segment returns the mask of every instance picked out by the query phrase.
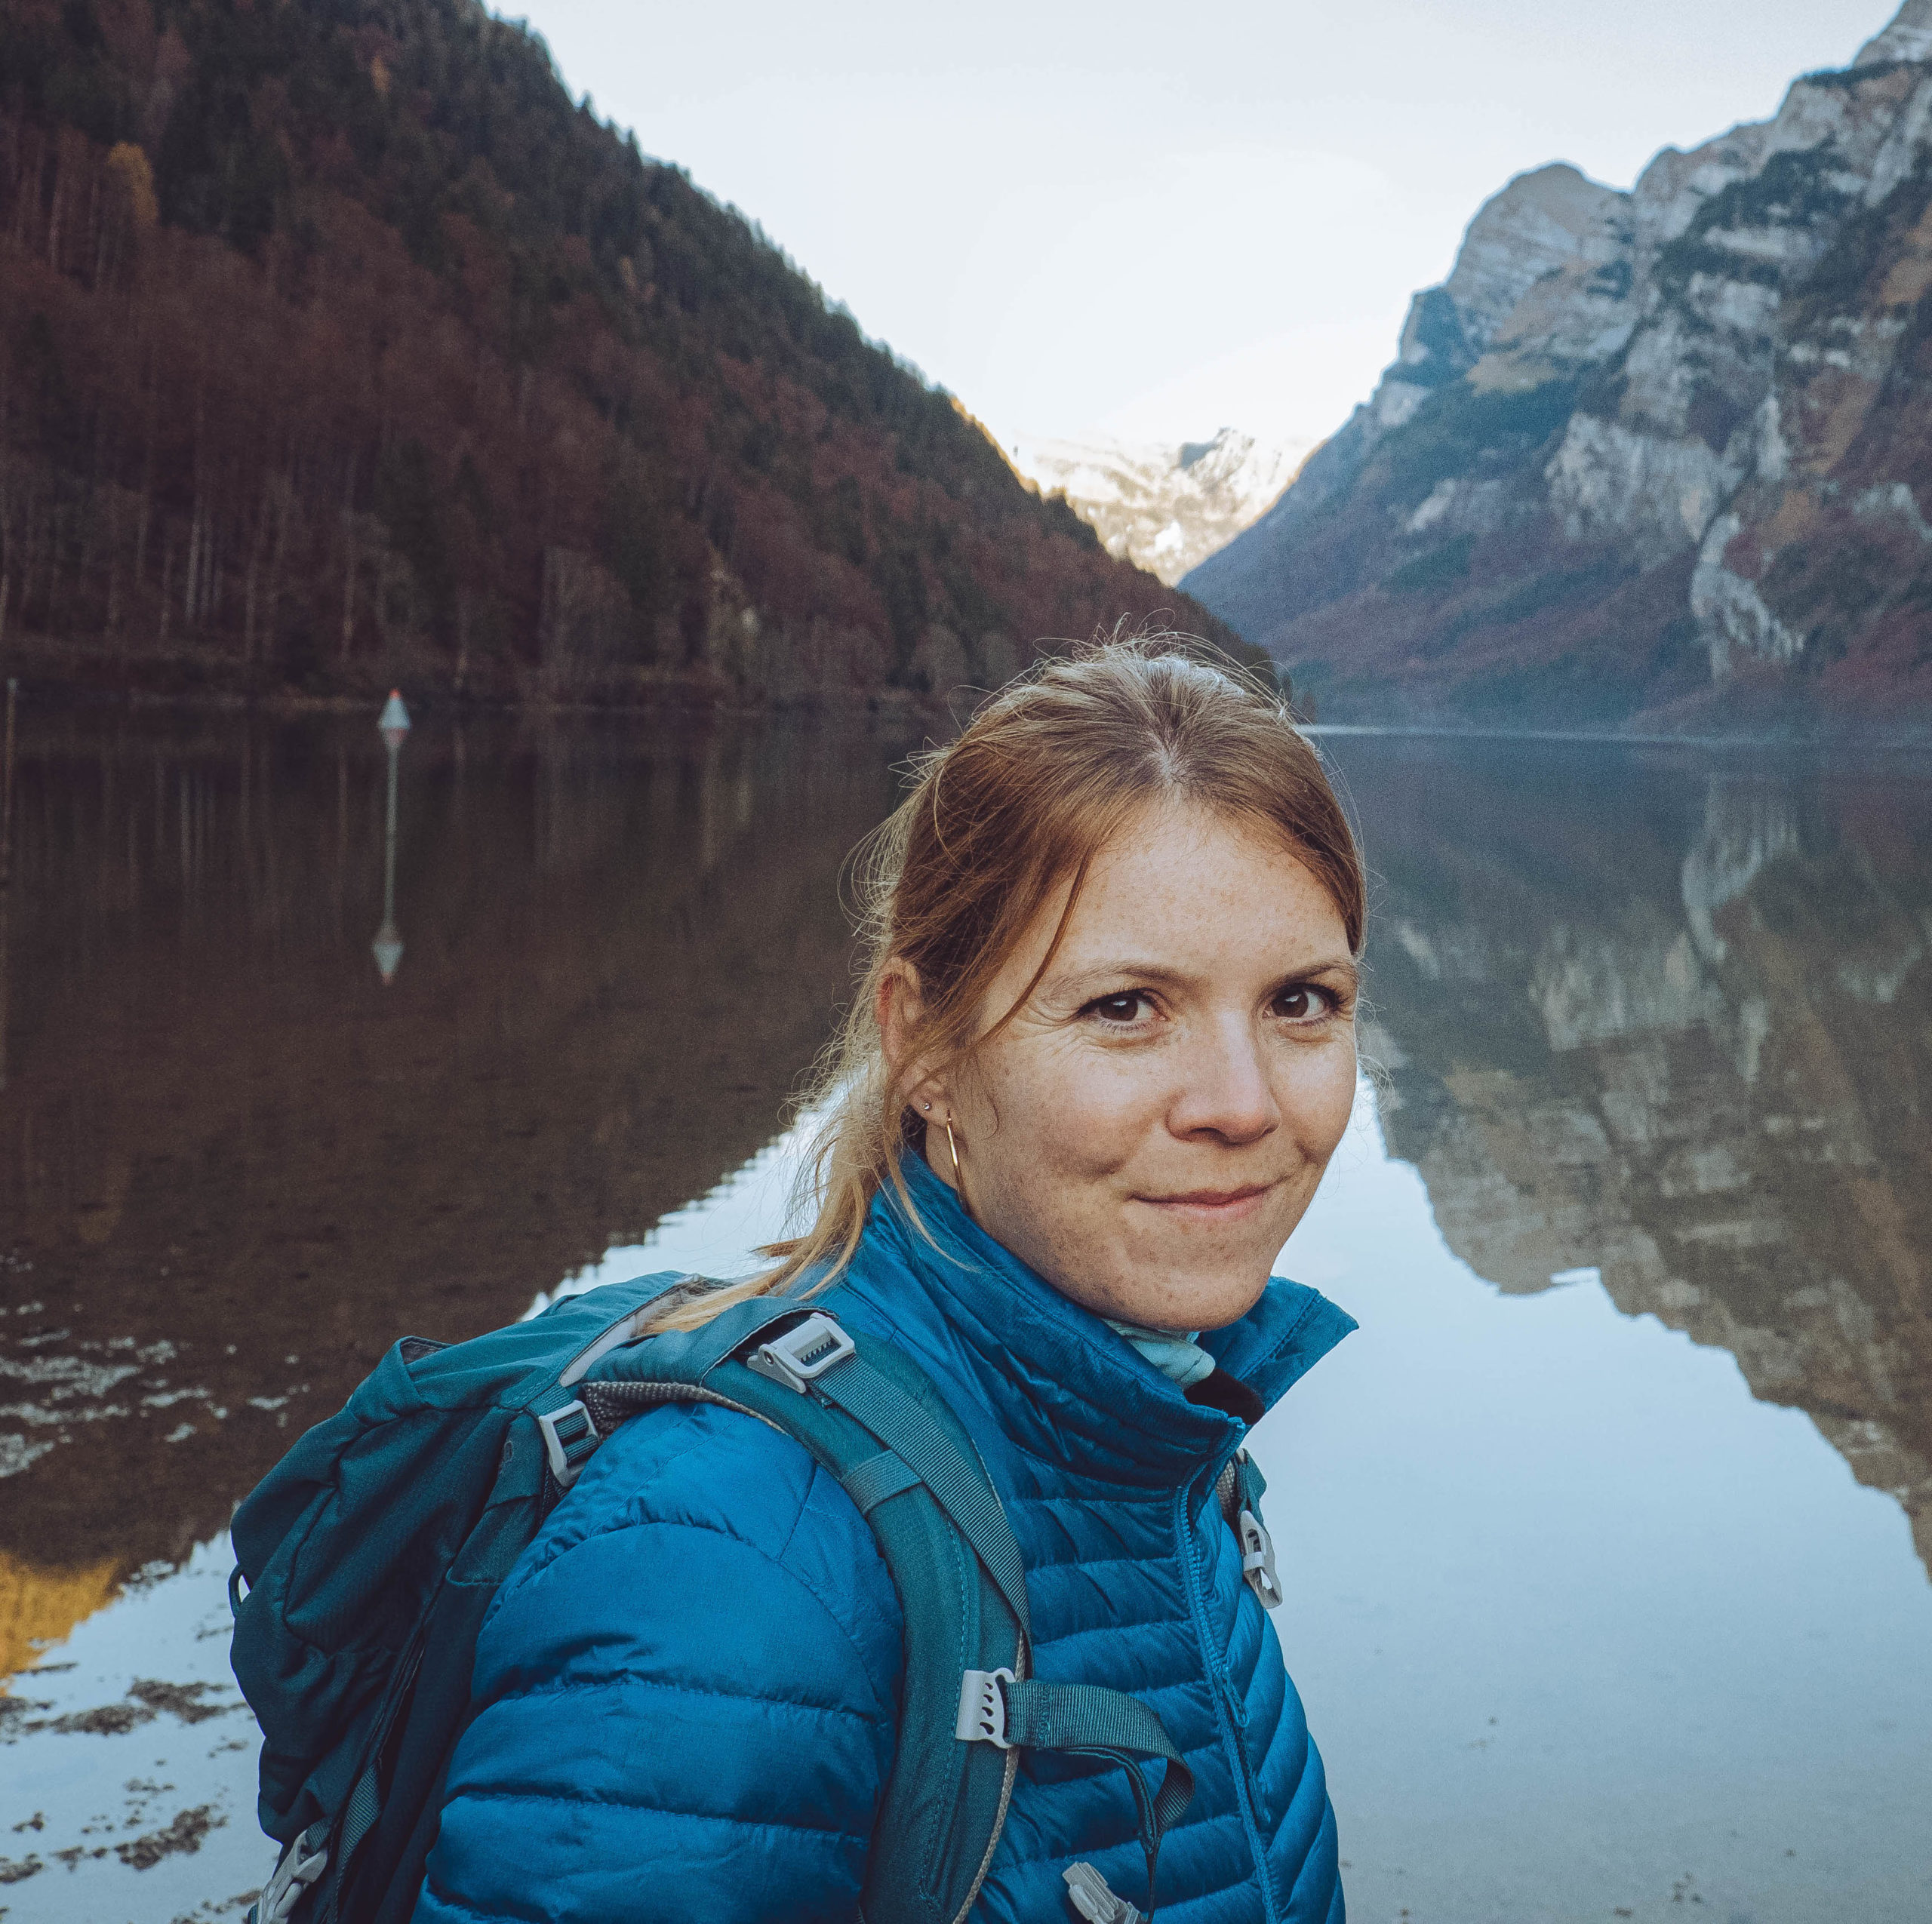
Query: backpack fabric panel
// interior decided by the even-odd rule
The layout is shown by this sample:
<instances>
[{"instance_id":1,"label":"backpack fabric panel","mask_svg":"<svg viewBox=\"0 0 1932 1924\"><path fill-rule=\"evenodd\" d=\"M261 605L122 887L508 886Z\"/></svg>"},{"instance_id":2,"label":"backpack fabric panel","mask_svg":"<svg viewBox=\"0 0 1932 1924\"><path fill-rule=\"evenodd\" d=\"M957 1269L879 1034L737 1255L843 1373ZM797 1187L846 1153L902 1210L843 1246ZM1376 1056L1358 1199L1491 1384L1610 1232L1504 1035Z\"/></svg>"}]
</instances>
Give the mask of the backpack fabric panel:
<instances>
[{"instance_id":1,"label":"backpack fabric panel","mask_svg":"<svg viewBox=\"0 0 1932 1924\"><path fill-rule=\"evenodd\" d=\"M613 1319L653 1299L676 1279L660 1275L558 1303L542 1317L454 1348L411 1338L393 1345L341 1410L306 1432L238 1508L230 1528L242 1584L230 1655L235 1674L263 1728L259 1815L263 1830L285 1843L343 1806L405 1681L414 1685L409 1737L388 1766L401 1836L370 1836L361 1855L392 1863L408 1849L416 1805L434 1796L445 1747L467 1708L473 1634L495 1584L535 1528L544 1492L542 1443L523 1406L551 1389L564 1363Z\"/></svg>"},{"instance_id":2,"label":"backpack fabric panel","mask_svg":"<svg viewBox=\"0 0 1932 1924\"><path fill-rule=\"evenodd\" d=\"M674 1918L848 1919L855 1916L869 1842L894 1753L902 1660L900 1621L891 1579L868 1525L801 1445L754 1418L703 1404L669 1407L633 1418L606 1442L500 1591L478 1639L473 1720L457 1748L439 1834L415 1915L420 1924L472 1924L479 1917L609 1924Z\"/></svg>"}]
</instances>

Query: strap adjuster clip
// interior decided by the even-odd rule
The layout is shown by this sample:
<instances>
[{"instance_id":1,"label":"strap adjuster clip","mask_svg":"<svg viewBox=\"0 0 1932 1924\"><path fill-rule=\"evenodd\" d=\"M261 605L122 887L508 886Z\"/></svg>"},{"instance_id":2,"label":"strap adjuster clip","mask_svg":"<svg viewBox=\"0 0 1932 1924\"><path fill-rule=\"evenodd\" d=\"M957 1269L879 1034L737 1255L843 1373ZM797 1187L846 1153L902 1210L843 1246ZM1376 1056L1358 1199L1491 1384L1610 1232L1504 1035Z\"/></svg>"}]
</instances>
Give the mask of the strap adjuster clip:
<instances>
[{"instance_id":1,"label":"strap adjuster clip","mask_svg":"<svg viewBox=\"0 0 1932 1924\"><path fill-rule=\"evenodd\" d=\"M854 1341L832 1317L817 1311L783 1334L760 1345L746 1360L748 1367L803 1394L809 1383L857 1351Z\"/></svg>"},{"instance_id":2,"label":"strap adjuster clip","mask_svg":"<svg viewBox=\"0 0 1932 1924\"><path fill-rule=\"evenodd\" d=\"M1275 1552L1270 1535L1254 1509L1244 1506L1239 1511L1237 1526L1241 1551L1243 1575L1264 1606L1270 1611L1279 1606L1284 1600L1277 1575Z\"/></svg>"},{"instance_id":3,"label":"strap adjuster clip","mask_svg":"<svg viewBox=\"0 0 1932 1924\"><path fill-rule=\"evenodd\" d=\"M959 1741L986 1741L1003 1750L1013 1747L1007 1734L1006 1704L1003 1685L1015 1681L1014 1670L1003 1667L991 1671L968 1669L963 1674L955 1735Z\"/></svg>"},{"instance_id":4,"label":"strap adjuster clip","mask_svg":"<svg viewBox=\"0 0 1932 1924\"><path fill-rule=\"evenodd\" d=\"M284 1924L306 1894L308 1887L322 1875L328 1861L326 1824L318 1823L297 1836L283 1851L269 1879L248 1916L252 1924Z\"/></svg>"},{"instance_id":5,"label":"strap adjuster clip","mask_svg":"<svg viewBox=\"0 0 1932 1924\"><path fill-rule=\"evenodd\" d=\"M535 1418L543 1439L549 1468L560 1489L568 1490L573 1486L601 1437L587 1408L581 1400L574 1400L559 1409ZM572 1425L568 1435L560 1434L560 1426ZM570 1453L574 1446L580 1452L574 1461Z\"/></svg>"},{"instance_id":6,"label":"strap adjuster clip","mask_svg":"<svg viewBox=\"0 0 1932 1924\"><path fill-rule=\"evenodd\" d=\"M1062 1872L1072 1908L1088 1924L1146 1924L1141 1912L1114 1893L1094 1866L1078 1861Z\"/></svg>"}]
</instances>

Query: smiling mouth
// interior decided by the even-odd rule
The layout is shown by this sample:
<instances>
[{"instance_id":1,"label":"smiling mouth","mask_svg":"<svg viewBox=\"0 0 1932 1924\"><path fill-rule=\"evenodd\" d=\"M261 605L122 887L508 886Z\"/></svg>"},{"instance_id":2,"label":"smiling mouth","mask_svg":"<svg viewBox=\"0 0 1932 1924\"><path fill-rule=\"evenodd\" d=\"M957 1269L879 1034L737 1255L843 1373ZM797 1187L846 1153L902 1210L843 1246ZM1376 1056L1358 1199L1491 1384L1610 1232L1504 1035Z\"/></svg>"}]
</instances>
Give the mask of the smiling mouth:
<instances>
[{"instance_id":1,"label":"smiling mouth","mask_svg":"<svg viewBox=\"0 0 1932 1924\"><path fill-rule=\"evenodd\" d=\"M1203 1189L1164 1196L1142 1196L1135 1199L1171 1214L1211 1221L1229 1221L1252 1213L1275 1185L1270 1184L1255 1184L1230 1189Z\"/></svg>"}]
</instances>

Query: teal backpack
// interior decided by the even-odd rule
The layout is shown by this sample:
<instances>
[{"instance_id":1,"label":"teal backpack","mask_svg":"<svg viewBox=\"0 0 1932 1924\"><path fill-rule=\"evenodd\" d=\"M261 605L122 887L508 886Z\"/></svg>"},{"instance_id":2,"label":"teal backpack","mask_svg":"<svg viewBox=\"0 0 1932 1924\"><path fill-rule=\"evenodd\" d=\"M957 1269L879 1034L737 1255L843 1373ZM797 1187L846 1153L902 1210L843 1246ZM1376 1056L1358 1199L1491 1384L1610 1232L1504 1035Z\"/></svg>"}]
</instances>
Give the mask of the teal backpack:
<instances>
[{"instance_id":1,"label":"teal backpack","mask_svg":"<svg viewBox=\"0 0 1932 1924\"><path fill-rule=\"evenodd\" d=\"M699 1331L646 1334L644 1326L668 1289L698 1280L660 1274L563 1299L533 1319L451 1347L413 1337L397 1343L338 1414L307 1431L234 1516L233 1670L263 1729L259 1819L284 1850L248 1924L407 1924L435 1835L450 1757L467 1720L476 1638L496 1590L605 1435L629 1416L666 1402L709 1401L760 1417L795 1437L840 1482L872 1528L903 1606L906 1665L897 1755L869 1853L861 1913L869 1924L961 1924L991 1864L1023 1749L1068 1751L1104 1758L1127 1769L1147 1861L1149 1916L1159 1842L1192 1796L1192 1778L1154 1711L1122 1692L1033 1680L1026 1595L1019 1550L969 1437L916 1366L883 1342L856 1343L821 1303L768 1295L735 1304ZM1262 1600L1275 1602L1272 1553L1258 1520L1260 1476L1243 1455L1230 1465L1219 1495ZM1080 1864L1064 1873L1070 1905L1091 1924L1138 1924L1141 1914ZM1166 1760L1157 1788L1143 1760Z\"/></svg>"}]
</instances>

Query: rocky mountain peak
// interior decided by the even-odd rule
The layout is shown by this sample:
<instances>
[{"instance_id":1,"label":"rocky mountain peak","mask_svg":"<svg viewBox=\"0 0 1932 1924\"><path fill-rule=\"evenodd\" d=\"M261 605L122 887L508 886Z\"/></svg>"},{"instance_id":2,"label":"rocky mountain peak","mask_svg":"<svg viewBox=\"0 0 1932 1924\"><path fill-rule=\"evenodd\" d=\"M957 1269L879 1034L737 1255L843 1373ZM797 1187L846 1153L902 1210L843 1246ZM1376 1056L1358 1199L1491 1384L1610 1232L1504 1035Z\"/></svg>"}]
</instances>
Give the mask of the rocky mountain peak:
<instances>
[{"instance_id":1,"label":"rocky mountain peak","mask_svg":"<svg viewBox=\"0 0 1932 1924\"><path fill-rule=\"evenodd\" d=\"M1572 165L1559 162L1516 177L1480 210L1468 229L1447 281L1414 297L1401 338L1398 360L1386 373L1371 407L1382 428L1402 426L1433 389L1466 375L1479 388L1530 387L1604 351L1607 333L1622 324L1631 284L1629 195L1589 180Z\"/></svg>"},{"instance_id":2,"label":"rocky mountain peak","mask_svg":"<svg viewBox=\"0 0 1932 1924\"><path fill-rule=\"evenodd\" d=\"M1889 25L1861 48L1851 65L1854 70L1877 64L1900 60L1918 62L1932 60L1932 0L1907 0Z\"/></svg>"},{"instance_id":3,"label":"rocky mountain peak","mask_svg":"<svg viewBox=\"0 0 1932 1924\"><path fill-rule=\"evenodd\" d=\"M1482 207L1470 224L1444 290L1457 306L1469 345L1480 353L1506 331L1523 297L1551 275L1602 265L1618 257L1629 246L1628 195L1591 180L1568 163L1555 163L1518 176Z\"/></svg>"},{"instance_id":4,"label":"rocky mountain peak","mask_svg":"<svg viewBox=\"0 0 1932 1924\"><path fill-rule=\"evenodd\" d=\"M1907 690L1932 732L1932 653L1921 642L1931 596L1932 404L1932 0L1911 0L1848 69L1801 75L1770 120L1738 125L1692 150L1663 149L1623 194L1558 164L1517 177L1476 214L1447 281L1417 295L1379 388L1255 527L1189 578L1187 586L1353 715L1599 723L1636 717L1704 727L1745 687L1793 727L1860 707L1895 729Z\"/></svg>"}]
</instances>

